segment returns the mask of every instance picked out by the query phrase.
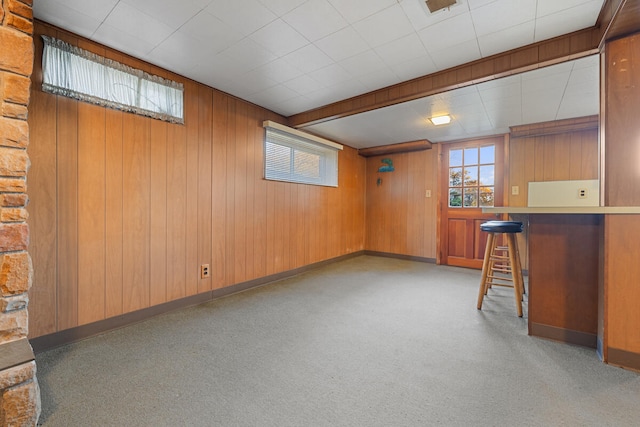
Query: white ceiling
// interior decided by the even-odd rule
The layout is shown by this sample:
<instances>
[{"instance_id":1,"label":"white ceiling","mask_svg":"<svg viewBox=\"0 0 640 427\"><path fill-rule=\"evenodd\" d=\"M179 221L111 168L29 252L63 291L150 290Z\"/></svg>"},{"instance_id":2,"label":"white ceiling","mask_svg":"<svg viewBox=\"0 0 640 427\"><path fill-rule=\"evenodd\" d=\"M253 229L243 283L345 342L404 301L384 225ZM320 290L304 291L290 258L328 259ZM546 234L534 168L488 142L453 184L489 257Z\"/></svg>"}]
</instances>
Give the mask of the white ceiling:
<instances>
[{"instance_id":1,"label":"white ceiling","mask_svg":"<svg viewBox=\"0 0 640 427\"><path fill-rule=\"evenodd\" d=\"M34 14L37 18L287 116L478 59L594 25L605 0L461 0L449 9L430 14L423 0L34 0ZM548 117L550 105L555 109L555 118L573 117L595 113L584 106L597 100L597 62L595 66L596 86L592 87L581 78L592 79L595 72L582 62L577 65L566 65L546 81L538 77L515 77L435 96L374 112L329 122L308 128L345 143L366 146L424 138L428 136L400 138L401 132L417 136L417 127L396 126L406 113L417 120L426 112L449 107L455 119L448 129L436 131L433 141L443 141L475 133L495 133L499 129ZM559 105L560 87L564 88Z\"/></svg>"}]
</instances>

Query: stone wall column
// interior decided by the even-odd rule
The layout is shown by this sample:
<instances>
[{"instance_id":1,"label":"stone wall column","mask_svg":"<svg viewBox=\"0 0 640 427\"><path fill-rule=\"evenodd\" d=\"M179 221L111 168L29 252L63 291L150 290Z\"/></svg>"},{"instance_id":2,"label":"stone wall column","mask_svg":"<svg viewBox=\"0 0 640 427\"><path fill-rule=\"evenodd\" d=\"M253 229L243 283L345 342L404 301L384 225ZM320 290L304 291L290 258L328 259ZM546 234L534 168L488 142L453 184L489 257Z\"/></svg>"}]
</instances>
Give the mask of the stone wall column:
<instances>
[{"instance_id":1,"label":"stone wall column","mask_svg":"<svg viewBox=\"0 0 640 427\"><path fill-rule=\"evenodd\" d=\"M40 413L40 397L36 374L36 368L32 350L27 339L28 327L28 291L32 283L33 269L28 251L29 231L27 223L27 172L30 164L27 152L29 137L27 117L31 75L34 61L32 0L0 0L0 206L0 426L35 426Z\"/></svg>"}]
</instances>

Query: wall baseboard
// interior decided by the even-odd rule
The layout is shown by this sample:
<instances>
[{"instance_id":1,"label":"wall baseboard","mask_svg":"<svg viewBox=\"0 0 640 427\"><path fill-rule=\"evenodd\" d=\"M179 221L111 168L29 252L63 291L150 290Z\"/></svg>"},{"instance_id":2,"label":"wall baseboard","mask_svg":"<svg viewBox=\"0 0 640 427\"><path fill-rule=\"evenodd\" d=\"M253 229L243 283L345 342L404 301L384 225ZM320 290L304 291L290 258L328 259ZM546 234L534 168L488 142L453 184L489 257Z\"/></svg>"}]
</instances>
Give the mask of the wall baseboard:
<instances>
[{"instance_id":1,"label":"wall baseboard","mask_svg":"<svg viewBox=\"0 0 640 427\"><path fill-rule=\"evenodd\" d=\"M640 354L631 352L624 350L609 347L607 350L607 359L606 363L627 369L640 372Z\"/></svg>"},{"instance_id":2,"label":"wall baseboard","mask_svg":"<svg viewBox=\"0 0 640 427\"><path fill-rule=\"evenodd\" d=\"M205 303L213 300L285 279L330 264L363 255L364 250L351 253L283 272L244 282L176 300L99 321L34 338L29 340L35 354L111 331L120 328L141 322L155 316L177 310Z\"/></svg>"},{"instance_id":3,"label":"wall baseboard","mask_svg":"<svg viewBox=\"0 0 640 427\"><path fill-rule=\"evenodd\" d=\"M398 254L390 253L365 250L363 253L365 255L376 256L380 257L393 258L397 259L415 261L420 262L431 263L436 264L436 258L430 258Z\"/></svg>"},{"instance_id":4,"label":"wall baseboard","mask_svg":"<svg viewBox=\"0 0 640 427\"><path fill-rule=\"evenodd\" d=\"M597 348L597 335L563 328L531 322L529 328L529 335L561 342L593 348Z\"/></svg>"}]
</instances>

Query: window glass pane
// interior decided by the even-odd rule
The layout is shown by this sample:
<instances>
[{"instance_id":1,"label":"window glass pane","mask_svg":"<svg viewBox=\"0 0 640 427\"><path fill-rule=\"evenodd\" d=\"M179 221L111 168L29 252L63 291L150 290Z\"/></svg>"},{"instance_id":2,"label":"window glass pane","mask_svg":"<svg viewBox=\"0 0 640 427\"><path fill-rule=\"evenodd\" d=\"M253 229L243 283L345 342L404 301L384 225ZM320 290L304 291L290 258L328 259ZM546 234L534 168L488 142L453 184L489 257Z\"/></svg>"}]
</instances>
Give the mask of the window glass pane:
<instances>
[{"instance_id":1,"label":"window glass pane","mask_svg":"<svg viewBox=\"0 0 640 427\"><path fill-rule=\"evenodd\" d=\"M494 185L495 173L495 166L493 165L489 165L487 166L480 166L480 179L479 181L480 185Z\"/></svg>"},{"instance_id":2,"label":"window glass pane","mask_svg":"<svg viewBox=\"0 0 640 427\"><path fill-rule=\"evenodd\" d=\"M462 204L461 189L457 189L453 188L449 190L449 207L460 207Z\"/></svg>"},{"instance_id":3,"label":"window glass pane","mask_svg":"<svg viewBox=\"0 0 640 427\"><path fill-rule=\"evenodd\" d=\"M294 155L294 170L296 174L309 178L320 179L320 156L316 154L295 150Z\"/></svg>"},{"instance_id":4,"label":"window glass pane","mask_svg":"<svg viewBox=\"0 0 640 427\"><path fill-rule=\"evenodd\" d=\"M464 191L464 207L477 207L478 205L478 189L476 188L465 188Z\"/></svg>"},{"instance_id":5,"label":"window glass pane","mask_svg":"<svg viewBox=\"0 0 640 427\"><path fill-rule=\"evenodd\" d=\"M462 166L462 151L463 150L460 149L456 150L451 150L449 153L449 166L451 167Z\"/></svg>"},{"instance_id":6,"label":"window glass pane","mask_svg":"<svg viewBox=\"0 0 640 427\"><path fill-rule=\"evenodd\" d=\"M478 169L477 165L472 167L465 167L464 170L464 186L477 186L478 184Z\"/></svg>"},{"instance_id":7,"label":"window glass pane","mask_svg":"<svg viewBox=\"0 0 640 427\"><path fill-rule=\"evenodd\" d=\"M462 186L462 170L461 166L456 168L450 168L449 179L450 179L449 184L450 187L453 187Z\"/></svg>"},{"instance_id":8,"label":"window glass pane","mask_svg":"<svg viewBox=\"0 0 640 427\"><path fill-rule=\"evenodd\" d=\"M474 165L478 164L478 148L468 148L464 150L464 165Z\"/></svg>"},{"instance_id":9,"label":"window glass pane","mask_svg":"<svg viewBox=\"0 0 640 427\"><path fill-rule=\"evenodd\" d=\"M491 145L491 146L480 147L480 163L483 164L495 163L495 146Z\"/></svg>"},{"instance_id":10,"label":"window glass pane","mask_svg":"<svg viewBox=\"0 0 640 427\"><path fill-rule=\"evenodd\" d=\"M479 191L479 195L480 207L494 207L494 187L480 187Z\"/></svg>"},{"instance_id":11,"label":"window glass pane","mask_svg":"<svg viewBox=\"0 0 640 427\"><path fill-rule=\"evenodd\" d=\"M290 158L291 160L291 148L269 142L266 142L265 147L265 155L268 160L266 164L266 170L279 175L290 175L291 171Z\"/></svg>"}]
</instances>

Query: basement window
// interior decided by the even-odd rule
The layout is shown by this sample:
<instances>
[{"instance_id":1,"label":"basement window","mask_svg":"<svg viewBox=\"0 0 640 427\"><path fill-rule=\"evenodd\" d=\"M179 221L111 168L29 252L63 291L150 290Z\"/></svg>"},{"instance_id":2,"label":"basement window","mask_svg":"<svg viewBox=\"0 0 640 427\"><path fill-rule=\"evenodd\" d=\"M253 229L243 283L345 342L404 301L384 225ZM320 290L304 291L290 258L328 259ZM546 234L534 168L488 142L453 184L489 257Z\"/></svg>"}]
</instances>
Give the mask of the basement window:
<instances>
[{"instance_id":1,"label":"basement window","mask_svg":"<svg viewBox=\"0 0 640 427\"><path fill-rule=\"evenodd\" d=\"M342 145L324 139L271 121L265 121L263 125L267 131L264 144L264 167L265 179L336 187L338 186L338 151L343 149Z\"/></svg>"},{"instance_id":2,"label":"basement window","mask_svg":"<svg viewBox=\"0 0 640 427\"><path fill-rule=\"evenodd\" d=\"M82 101L137 114L174 123L184 124L183 109L183 84L158 77L79 48L57 39L42 35L44 46L42 62L43 72L43 91L76 99Z\"/></svg>"}]
</instances>

